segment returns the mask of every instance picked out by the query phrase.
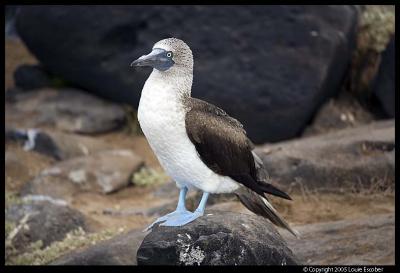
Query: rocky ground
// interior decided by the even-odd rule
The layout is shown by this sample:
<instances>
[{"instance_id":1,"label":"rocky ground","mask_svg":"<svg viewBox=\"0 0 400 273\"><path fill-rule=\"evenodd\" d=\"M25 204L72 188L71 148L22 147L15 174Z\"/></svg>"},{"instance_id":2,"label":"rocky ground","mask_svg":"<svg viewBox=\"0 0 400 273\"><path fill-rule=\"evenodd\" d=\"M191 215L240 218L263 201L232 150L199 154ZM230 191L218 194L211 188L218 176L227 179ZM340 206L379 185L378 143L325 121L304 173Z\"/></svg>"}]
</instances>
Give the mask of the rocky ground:
<instances>
[{"instance_id":1,"label":"rocky ground","mask_svg":"<svg viewBox=\"0 0 400 273\"><path fill-rule=\"evenodd\" d=\"M72 88L57 77L43 79L38 61L27 50L20 39L6 39L5 94L5 186L6 208L5 224L6 264L152 264L156 263L187 264L394 264L395 158L395 120L381 120L382 116L365 106L353 93L343 92L320 107L302 137L280 142L257 145L256 152L268 168L272 181L290 194L294 201L289 201L271 197L271 202L282 215L302 235L298 239L280 229L276 230L266 221L246 210L232 194L211 196L206 216L197 223L175 230L155 229L151 234L140 231L159 216L174 209L178 192L174 184L162 170L138 126L134 111L130 106L108 101L77 88ZM199 193L189 192L188 207L194 209L200 197ZM33 71L31 66L23 68L22 64L35 65ZM161 254L166 260L156 259ZM216 240L220 244L207 244Z\"/></svg>"}]
</instances>

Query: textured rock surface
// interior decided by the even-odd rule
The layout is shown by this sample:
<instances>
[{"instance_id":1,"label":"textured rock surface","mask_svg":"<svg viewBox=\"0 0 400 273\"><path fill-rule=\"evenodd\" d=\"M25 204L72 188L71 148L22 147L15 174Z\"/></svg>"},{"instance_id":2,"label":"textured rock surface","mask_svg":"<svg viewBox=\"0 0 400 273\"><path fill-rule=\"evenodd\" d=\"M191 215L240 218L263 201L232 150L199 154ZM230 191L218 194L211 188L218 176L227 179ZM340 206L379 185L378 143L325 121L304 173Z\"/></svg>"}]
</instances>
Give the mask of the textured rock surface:
<instances>
[{"instance_id":1,"label":"textured rock surface","mask_svg":"<svg viewBox=\"0 0 400 273\"><path fill-rule=\"evenodd\" d=\"M42 247L45 247L49 245L53 242L63 240L67 233L80 227L87 231L87 224L84 217L80 212L70 208L62 201L40 196L31 196L30 201L25 201L24 203L11 206L5 210L5 219L10 223L14 223L16 227L20 226L19 231L12 240L12 244L17 250L22 250L30 245L28 244L41 240L43 244Z\"/></svg>"},{"instance_id":2,"label":"textured rock surface","mask_svg":"<svg viewBox=\"0 0 400 273\"><path fill-rule=\"evenodd\" d=\"M304 186L309 188L330 189L357 189L357 187L367 187L373 182L381 182L382 186L394 186L395 174L395 120L376 122L360 127L342 130L332 133L284 142L278 144L261 146L256 149L256 153L263 159L265 165L273 180L279 185L285 185L286 190L289 186Z\"/></svg>"},{"instance_id":3,"label":"textured rock surface","mask_svg":"<svg viewBox=\"0 0 400 273\"><path fill-rule=\"evenodd\" d=\"M394 118L395 116L395 53L395 37L393 37L382 55L382 58L379 70L378 75L375 81L374 92L381 104L384 110L389 117Z\"/></svg>"},{"instance_id":4,"label":"textured rock surface","mask_svg":"<svg viewBox=\"0 0 400 273\"><path fill-rule=\"evenodd\" d=\"M285 242L279 234L266 219L252 215L241 214L230 212L225 212L222 216L219 212L210 212L193 222L181 227L168 227L156 226L144 239L137 253L137 257L138 265L293 265L299 263L291 251L287 246Z\"/></svg>"},{"instance_id":5,"label":"textured rock surface","mask_svg":"<svg viewBox=\"0 0 400 273\"><path fill-rule=\"evenodd\" d=\"M303 132L302 137L336 131L340 129L351 128L371 123L376 119L374 115L362 106L357 99L348 92L342 92L337 98L333 98L320 107L314 117L312 122Z\"/></svg>"},{"instance_id":6,"label":"textured rock surface","mask_svg":"<svg viewBox=\"0 0 400 273\"><path fill-rule=\"evenodd\" d=\"M94 246L87 248L83 250L70 253L52 262L51 265L136 265L136 253L138 248L146 234L141 231L131 231L125 234L119 235L112 239L99 243Z\"/></svg>"},{"instance_id":7,"label":"textured rock surface","mask_svg":"<svg viewBox=\"0 0 400 273\"><path fill-rule=\"evenodd\" d=\"M319 106L338 91L351 55L357 22L357 9L352 6L250 6L245 8L236 6L213 7L208 6L95 6L88 8L84 6L65 7L57 6L32 6L20 8L16 24L19 34L27 46L48 70L85 89L107 98L137 106L143 84L150 70L134 70L129 67L130 62L150 50L154 43L161 39L173 36L185 40L191 47L194 53L195 61L193 96L205 99L223 108L230 114L243 122L251 138L257 143L287 139L299 134Z\"/></svg>"},{"instance_id":8,"label":"textured rock surface","mask_svg":"<svg viewBox=\"0 0 400 273\"><path fill-rule=\"evenodd\" d=\"M284 231L283 236L297 257L307 264L320 265L338 264L349 265L372 265L376 264L385 265L395 265L395 218L394 214L383 214L381 215L372 215L366 218L336 221L300 226L295 227L301 233L301 239L294 239L288 232Z\"/></svg>"},{"instance_id":9,"label":"textured rock surface","mask_svg":"<svg viewBox=\"0 0 400 273\"><path fill-rule=\"evenodd\" d=\"M32 150L52 157L58 160L62 160L80 156L87 155L100 151L109 149L109 144L106 143L100 140L84 136L53 131L48 131L36 129L20 129L6 128L5 132L6 140L12 140L22 143L25 150Z\"/></svg>"},{"instance_id":10,"label":"textured rock surface","mask_svg":"<svg viewBox=\"0 0 400 273\"><path fill-rule=\"evenodd\" d=\"M395 241L395 219L393 214L385 214L381 215L375 215L365 218L335 221L315 224L311 224L295 227L301 234L301 238L297 239L287 232L282 229L282 236L286 241L288 246L303 264L319 265L324 264L354 264L371 265L375 264L390 265L394 265ZM139 231L132 231L128 233L120 235L110 240L98 244L81 251L75 251L56 260L51 264L62 265L136 265L136 253L142 241L146 234Z\"/></svg>"},{"instance_id":11,"label":"textured rock surface","mask_svg":"<svg viewBox=\"0 0 400 273\"><path fill-rule=\"evenodd\" d=\"M59 90L47 88L48 89L39 89L32 92L7 92L8 96L6 106L5 119L8 126L30 128L48 126L54 126L58 129L69 132L84 133L100 133L109 131L117 128L125 123L125 112L121 106L108 102L77 89L61 89Z\"/></svg>"},{"instance_id":12,"label":"textured rock surface","mask_svg":"<svg viewBox=\"0 0 400 273\"><path fill-rule=\"evenodd\" d=\"M131 175L143 165L143 160L130 150L110 150L96 153L91 155L74 158L63 161L51 167L44 170L34 179L27 184L23 190L23 194L33 194L48 195L56 198L69 199L75 194L79 192L86 191L105 193L109 193L127 186L130 182Z\"/></svg>"}]
</instances>

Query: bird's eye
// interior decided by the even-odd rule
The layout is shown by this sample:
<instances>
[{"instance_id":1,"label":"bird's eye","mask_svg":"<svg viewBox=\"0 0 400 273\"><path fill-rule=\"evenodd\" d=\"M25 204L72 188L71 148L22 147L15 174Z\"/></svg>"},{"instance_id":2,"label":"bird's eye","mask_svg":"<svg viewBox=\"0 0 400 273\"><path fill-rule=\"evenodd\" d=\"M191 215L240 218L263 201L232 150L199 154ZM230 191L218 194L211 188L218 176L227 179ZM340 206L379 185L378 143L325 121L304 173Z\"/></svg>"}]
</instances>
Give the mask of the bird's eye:
<instances>
[{"instance_id":1,"label":"bird's eye","mask_svg":"<svg viewBox=\"0 0 400 273\"><path fill-rule=\"evenodd\" d=\"M169 58L171 58L173 54L171 53L173 52L167 52L166 56Z\"/></svg>"}]
</instances>

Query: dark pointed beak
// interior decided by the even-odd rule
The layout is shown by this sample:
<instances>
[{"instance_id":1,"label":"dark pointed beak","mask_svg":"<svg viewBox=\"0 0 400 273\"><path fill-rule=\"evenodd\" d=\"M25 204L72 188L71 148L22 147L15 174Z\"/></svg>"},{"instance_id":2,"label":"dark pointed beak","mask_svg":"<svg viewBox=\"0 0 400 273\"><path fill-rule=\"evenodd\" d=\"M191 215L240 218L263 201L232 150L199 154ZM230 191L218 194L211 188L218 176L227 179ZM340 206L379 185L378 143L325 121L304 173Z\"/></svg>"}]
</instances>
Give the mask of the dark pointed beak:
<instances>
[{"instance_id":1,"label":"dark pointed beak","mask_svg":"<svg viewBox=\"0 0 400 273\"><path fill-rule=\"evenodd\" d=\"M130 67L136 66L140 66L140 60L138 59L134 61L130 64Z\"/></svg>"},{"instance_id":2,"label":"dark pointed beak","mask_svg":"<svg viewBox=\"0 0 400 273\"><path fill-rule=\"evenodd\" d=\"M142 56L130 64L130 67L145 66L150 66L159 70L164 71L170 68L174 63L174 61L167 57L166 56L166 50L159 48L154 48L151 53Z\"/></svg>"},{"instance_id":3,"label":"dark pointed beak","mask_svg":"<svg viewBox=\"0 0 400 273\"><path fill-rule=\"evenodd\" d=\"M162 61L163 53L164 55L165 50L156 48L157 49L153 49L152 52L147 55L144 55L139 58L131 63L130 65L131 67L136 66L153 66L159 62Z\"/></svg>"},{"instance_id":4,"label":"dark pointed beak","mask_svg":"<svg viewBox=\"0 0 400 273\"><path fill-rule=\"evenodd\" d=\"M145 58L149 55L144 55L139 58L133 61L130 65L130 67L139 66L146 66L151 64L151 60L150 60L147 58Z\"/></svg>"}]
</instances>

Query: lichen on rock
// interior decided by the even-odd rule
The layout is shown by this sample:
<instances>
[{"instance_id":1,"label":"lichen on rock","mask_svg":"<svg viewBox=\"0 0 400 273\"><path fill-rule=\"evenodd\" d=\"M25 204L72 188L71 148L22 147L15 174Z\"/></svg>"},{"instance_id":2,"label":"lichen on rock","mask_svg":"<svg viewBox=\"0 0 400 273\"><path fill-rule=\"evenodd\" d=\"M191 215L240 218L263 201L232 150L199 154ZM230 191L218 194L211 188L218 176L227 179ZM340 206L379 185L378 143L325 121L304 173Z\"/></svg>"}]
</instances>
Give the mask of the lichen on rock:
<instances>
[{"instance_id":1,"label":"lichen on rock","mask_svg":"<svg viewBox=\"0 0 400 273\"><path fill-rule=\"evenodd\" d=\"M200 265L203 260L204 260L205 256L205 254L203 250L198 246L195 247L185 240L185 236L181 235L183 234L178 234L178 238L176 242L178 246L179 252L179 261L183 263L185 265ZM191 236L189 234L185 233L188 239L191 239Z\"/></svg>"}]
</instances>

